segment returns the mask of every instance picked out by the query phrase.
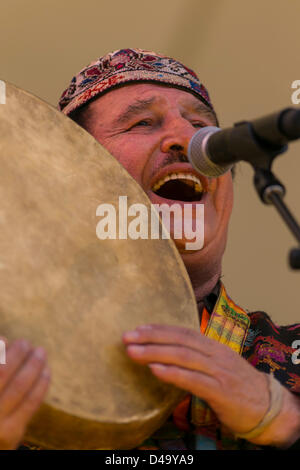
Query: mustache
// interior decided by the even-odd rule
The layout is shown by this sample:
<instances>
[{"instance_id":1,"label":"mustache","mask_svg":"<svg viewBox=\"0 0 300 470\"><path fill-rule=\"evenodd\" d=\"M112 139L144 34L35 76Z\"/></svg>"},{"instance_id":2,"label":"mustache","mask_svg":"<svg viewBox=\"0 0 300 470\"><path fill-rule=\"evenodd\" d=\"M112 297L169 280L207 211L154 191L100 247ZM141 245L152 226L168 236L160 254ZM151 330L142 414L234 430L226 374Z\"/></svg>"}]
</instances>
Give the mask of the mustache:
<instances>
[{"instance_id":1,"label":"mustache","mask_svg":"<svg viewBox=\"0 0 300 470\"><path fill-rule=\"evenodd\" d=\"M162 163L161 168L163 168L168 165L175 163L188 163L189 161L187 156L182 152L179 152L175 154L168 154Z\"/></svg>"},{"instance_id":2,"label":"mustache","mask_svg":"<svg viewBox=\"0 0 300 470\"><path fill-rule=\"evenodd\" d=\"M186 156L184 152L180 151L174 151L174 152L166 154L163 160L156 164L152 170L151 175L151 177L153 177L155 173L156 173L164 168L169 165L176 163L189 163L188 157Z\"/></svg>"}]
</instances>

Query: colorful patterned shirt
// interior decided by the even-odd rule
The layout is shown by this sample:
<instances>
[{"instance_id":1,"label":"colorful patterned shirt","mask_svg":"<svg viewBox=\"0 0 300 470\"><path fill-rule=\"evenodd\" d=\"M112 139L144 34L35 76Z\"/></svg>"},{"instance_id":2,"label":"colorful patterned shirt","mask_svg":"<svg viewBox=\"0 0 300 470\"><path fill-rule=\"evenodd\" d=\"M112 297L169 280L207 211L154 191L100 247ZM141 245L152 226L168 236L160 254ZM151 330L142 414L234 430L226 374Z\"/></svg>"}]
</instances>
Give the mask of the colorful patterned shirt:
<instances>
[{"instance_id":1,"label":"colorful patterned shirt","mask_svg":"<svg viewBox=\"0 0 300 470\"><path fill-rule=\"evenodd\" d=\"M227 345L240 354L256 368L266 373L274 373L274 377L293 393L300 395L300 324L285 326L276 326L267 314L261 311L246 313L232 301L226 292L220 281L213 291L198 308L201 322L201 330L205 331L208 322L221 306L224 313L232 316L234 324L225 331L223 319L216 318L218 323L212 334L208 335ZM164 426L143 443L138 449L199 450L237 450L266 449L266 447L258 446L242 439L236 439L230 431L220 423L212 411L199 399L188 394L184 400L180 403ZM244 334L236 329L248 318L249 323L244 325ZM240 333L240 340L232 340L234 333ZM292 448L300 448L300 440ZM220 338L216 337L216 332L222 331ZM243 311L246 316L239 318ZM299 360L297 356L297 348L299 352Z\"/></svg>"}]
</instances>

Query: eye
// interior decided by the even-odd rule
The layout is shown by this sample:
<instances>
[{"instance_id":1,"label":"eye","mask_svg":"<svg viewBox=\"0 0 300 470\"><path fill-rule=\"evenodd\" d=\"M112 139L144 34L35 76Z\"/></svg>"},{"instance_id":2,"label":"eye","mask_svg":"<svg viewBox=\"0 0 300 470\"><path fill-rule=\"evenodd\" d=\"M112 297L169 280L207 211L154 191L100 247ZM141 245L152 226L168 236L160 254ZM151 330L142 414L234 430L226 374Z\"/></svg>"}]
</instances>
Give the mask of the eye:
<instances>
[{"instance_id":1,"label":"eye","mask_svg":"<svg viewBox=\"0 0 300 470\"><path fill-rule=\"evenodd\" d=\"M201 122L192 122L191 125L192 123L193 127L197 128L201 128L206 127L206 124L205 124Z\"/></svg>"},{"instance_id":2,"label":"eye","mask_svg":"<svg viewBox=\"0 0 300 470\"><path fill-rule=\"evenodd\" d=\"M142 126L149 126L151 124L150 120L142 119L144 120L141 120L134 124L131 128Z\"/></svg>"}]
</instances>

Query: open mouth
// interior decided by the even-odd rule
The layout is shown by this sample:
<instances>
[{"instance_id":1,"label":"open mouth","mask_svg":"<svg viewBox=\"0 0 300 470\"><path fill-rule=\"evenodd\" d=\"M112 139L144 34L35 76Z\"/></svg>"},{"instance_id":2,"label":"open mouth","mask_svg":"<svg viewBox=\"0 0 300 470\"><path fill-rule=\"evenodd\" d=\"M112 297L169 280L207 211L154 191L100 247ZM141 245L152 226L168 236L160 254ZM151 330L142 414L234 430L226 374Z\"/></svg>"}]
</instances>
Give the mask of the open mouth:
<instances>
[{"instance_id":1,"label":"open mouth","mask_svg":"<svg viewBox=\"0 0 300 470\"><path fill-rule=\"evenodd\" d=\"M200 179L196 176L192 174L186 173L172 173L157 181L152 188L152 191L157 195L163 198L180 201L188 202L192 202L201 201L204 191Z\"/></svg>"}]
</instances>

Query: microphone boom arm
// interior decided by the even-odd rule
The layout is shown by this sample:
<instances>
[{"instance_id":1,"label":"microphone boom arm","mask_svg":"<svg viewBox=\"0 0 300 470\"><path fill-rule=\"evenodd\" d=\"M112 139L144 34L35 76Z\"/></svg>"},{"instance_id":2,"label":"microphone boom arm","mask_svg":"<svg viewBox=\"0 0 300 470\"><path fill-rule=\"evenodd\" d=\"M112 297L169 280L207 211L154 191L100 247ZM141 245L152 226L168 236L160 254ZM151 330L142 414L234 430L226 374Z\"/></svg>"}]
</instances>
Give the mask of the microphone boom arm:
<instances>
[{"instance_id":1,"label":"microphone boom arm","mask_svg":"<svg viewBox=\"0 0 300 470\"><path fill-rule=\"evenodd\" d=\"M234 128L228 129L229 133L238 132L239 136L228 135L227 141L233 148L234 155L238 155L240 148L239 158L251 164L254 170L254 185L261 201L266 204L272 204L280 215L296 239L300 247L300 226L283 200L286 192L285 188L281 182L277 179L271 169L273 161L275 157L285 152L288 147L288 141L296 139L300 137L300 111L292 108L287 108L279 113L275 113L266 117L250 122L244 121L237 123ZM289 254L289 264L292 269L300 269L300 248L293 248ZM247 152L245 152L245 141L248 141ZM240 146L242 141L243 152ZM218 137L216 132L215 139Z\"/></svg>"}]
</instances>

